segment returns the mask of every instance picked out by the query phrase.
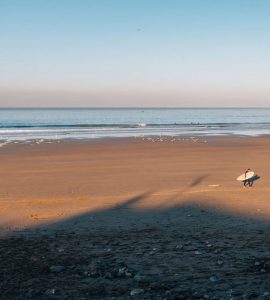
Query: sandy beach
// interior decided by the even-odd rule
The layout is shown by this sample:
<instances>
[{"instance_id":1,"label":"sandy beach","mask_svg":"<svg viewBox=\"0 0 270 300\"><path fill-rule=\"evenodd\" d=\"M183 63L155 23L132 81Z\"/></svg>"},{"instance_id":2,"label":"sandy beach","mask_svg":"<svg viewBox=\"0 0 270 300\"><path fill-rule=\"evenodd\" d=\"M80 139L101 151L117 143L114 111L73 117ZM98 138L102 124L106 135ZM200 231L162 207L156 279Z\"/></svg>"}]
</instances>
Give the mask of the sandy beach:
<instances>
[{"instance_id":1,"label":"sandy beach","mask_svg":"<svg viewBox=\"0 0 270 300\"><path fill-rule=\"evenodd\" d=\"M203 299L270 299L269 216L270 170L268 164L270 149L269 135L255 138L227 137L201 137L114 139L103 139L92 141L66 141L51 143L9 144L0 149L1 164L0 205L1 252L0 279L1 299ZM248 168L254 170L259 177L251 188L245 188L235 178Z\"/></svg>"}]
</instances>

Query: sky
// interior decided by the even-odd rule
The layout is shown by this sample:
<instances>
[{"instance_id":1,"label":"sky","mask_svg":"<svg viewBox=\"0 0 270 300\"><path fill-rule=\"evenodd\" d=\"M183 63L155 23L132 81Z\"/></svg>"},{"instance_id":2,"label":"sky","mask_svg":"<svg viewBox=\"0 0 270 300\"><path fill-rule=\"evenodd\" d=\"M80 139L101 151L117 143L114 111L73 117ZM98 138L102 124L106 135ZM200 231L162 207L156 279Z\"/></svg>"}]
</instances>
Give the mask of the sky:
<instances>
[{"instance_id":1,"label":"sky","mask_svg":"<svg viewBox=\"0 0 270 300\"><path fill-rule=\"evenodd\" d=\"M81 106L94 107L164 107L227 107L270 106L270 17L270 0L228 0L224 1L210 0L0 0L0 107L77 107Z\"/></svg>"}]
</instances>

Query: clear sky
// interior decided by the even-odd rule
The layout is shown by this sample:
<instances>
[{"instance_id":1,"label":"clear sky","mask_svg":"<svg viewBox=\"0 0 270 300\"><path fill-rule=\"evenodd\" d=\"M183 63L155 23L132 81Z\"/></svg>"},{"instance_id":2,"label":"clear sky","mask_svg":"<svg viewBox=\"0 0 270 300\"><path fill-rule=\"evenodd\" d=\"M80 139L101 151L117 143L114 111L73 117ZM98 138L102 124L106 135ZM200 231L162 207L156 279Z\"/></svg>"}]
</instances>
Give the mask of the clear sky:
<instances>
[{"instance_id":1,"label":"clear sky","mask_svg":"<svg viewBox=\"0 0 270 300\"><path fill-rule=\"evenodd\" d=\"M270 0L100 0L0 0L0 106L149 106L270 106Z\"/></svg>"}]
</instances>

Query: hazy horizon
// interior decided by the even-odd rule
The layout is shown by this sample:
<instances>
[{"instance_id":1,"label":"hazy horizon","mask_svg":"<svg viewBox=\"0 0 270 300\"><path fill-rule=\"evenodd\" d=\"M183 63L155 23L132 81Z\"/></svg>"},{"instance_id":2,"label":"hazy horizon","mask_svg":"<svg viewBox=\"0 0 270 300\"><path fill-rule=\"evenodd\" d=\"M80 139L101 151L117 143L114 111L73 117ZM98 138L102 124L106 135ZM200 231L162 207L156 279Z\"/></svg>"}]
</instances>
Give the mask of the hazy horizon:
<instances>
[{"instance_id":1,"label":"hazy horizon","mask_svg":"<svg viewBox=\"0 0 270 300\"><path fill-rule=\"evenodd\" d=\"M239 110L270 109L270 106L251 106L247 107L233 106L223 106L225 107L219 106L189 106L191 107L185 106L173 106L152 106L154 107L146 106L113 106L115 107L107 106L58 106L60 107L54 106L16 106L12 107L8 106L2 106L4 107L0 107L0 110L14 110L18 109L25 110L32 110L30 109L37 110L47 109L54 110L58 110L65 109L74 110L79 109L77 110L86 109L101 110L112 109L119 110L132 109L136 110L140 109L145 110L151 110L155 109L159 110L166 109L172 110L176 109L191 110L212 110L210 109L217 110L233 110L231 109Z\"/></svg>"},{"instance_id":2,"label":"hazy horizon","mask_svg":"<svg viewBox=\"0 0 270 300\"><path fill-rule=\"evenodd\" d=\"M51 2L38 0L13 1L3 0L0 4L1 49L0 54L0 107L122 107L269 107L270 87L268 82L270 65L270 20L268 16L270 2L263 0L216 1L212 0L172 0L168 1L156 0L129 2L121 0L86 1L82 0L59 0Z\"/></svg>"}]
</instances>

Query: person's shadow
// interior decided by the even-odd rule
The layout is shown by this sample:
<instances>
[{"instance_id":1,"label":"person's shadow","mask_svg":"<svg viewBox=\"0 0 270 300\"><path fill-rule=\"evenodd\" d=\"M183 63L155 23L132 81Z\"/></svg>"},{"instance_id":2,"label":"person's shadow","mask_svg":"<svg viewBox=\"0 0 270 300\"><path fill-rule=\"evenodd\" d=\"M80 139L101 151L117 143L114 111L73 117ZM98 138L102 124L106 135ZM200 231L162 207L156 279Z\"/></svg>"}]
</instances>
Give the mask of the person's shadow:
<instances>
[{"instance_id":1,"label":"person's shadow","mask_svg":"<svg viewBox=\"0 0 270 300\"><path fill-rule=\"evenodd\" d=\"M257 174L255 175L251 178L249 179L250 183L250 186L253 186L254 182L260 179L260 175L259 177Z\"/></svg>"}]
</instances>

